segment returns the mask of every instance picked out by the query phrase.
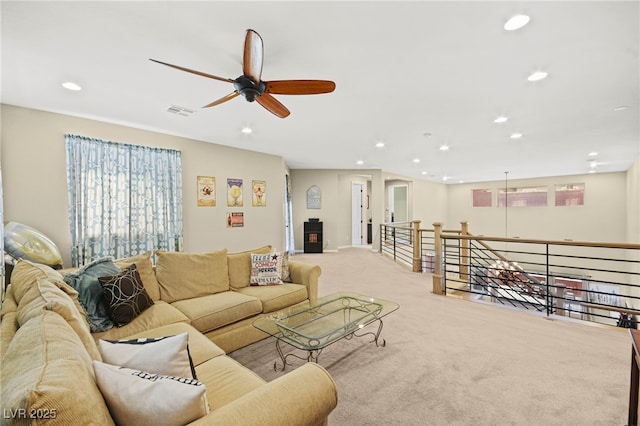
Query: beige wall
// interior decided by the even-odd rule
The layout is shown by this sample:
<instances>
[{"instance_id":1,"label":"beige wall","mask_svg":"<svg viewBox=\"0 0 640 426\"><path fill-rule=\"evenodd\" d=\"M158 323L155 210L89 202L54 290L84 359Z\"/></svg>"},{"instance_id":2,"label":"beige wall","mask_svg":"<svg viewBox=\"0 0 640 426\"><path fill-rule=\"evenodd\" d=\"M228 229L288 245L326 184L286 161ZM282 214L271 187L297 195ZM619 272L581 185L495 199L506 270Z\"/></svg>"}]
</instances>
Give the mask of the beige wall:
<instances>
[{"instance_id":1,"label":"beige wall","mask_svg":"<svg viewBox=\"0 0 640 426\"><path fill-rule=\"evenodd\" d=\"M447 220L448 202L449 197L448 192L448 186L440 183L418 180L413 182L411 195L412 201L411 206L413 218L421 221L421 229L433 229L433 222L444 222ZM455 229L459 229L459 224L452 223L446 225Z\"/></svg>"},{"instance_id":2,"label":"beige wall","mask_svg":"<svg viewBox=\"0 0 640 426\"><path fill-rule=\"evenodd\" d=\"M280 157L96 121L12 106L2 105L1 153L4 196L4 220L20 222L38 229L51 238L61 250L65 264L70 267L70 234L68 213L64 135L68 133L120 142L182 150L183 163L183 187L184 251L201 251L226 248L232 251L248 249L269 243L277 249L284 249L284 162ZM217 207L196 207L196 180L198 175L215 176L217 189ZM226 178L239 178L244 180L244 208L227 208L226 203ZM251 180L265 180L267 184L267 207L251 207ZM241 228L227 228L225 218L228 211L244 211L245 226Z\"/></svg>"},{"instance_id":3,"label":"beige wall","mask_svg":"<svg viewBox=\"0 0 640 426\"><path fill-rule=\"evenodd\" d=\"M2 105L2 120L0 157L4 192L4 220L21 222L39 229L54 240L63 253L65 264L69 264L70 241L66 186L66 164L63 134L70 133L122 142L178 149L183 152L183 178L185 251L201 251L226 247L232 250L242 250L264 244L271 244L278 249L284 249L284 177L286 167L280 157L106 123L6 105ZM529 186L584 182L586 186L585 206L558 208L552 206L541 208L510 208L508 212L508 236L640 243L640 157L626 173L597 174L511 181L508 186ZM366 215L372 217L375 249L380 223L384 222L387 204L386 175L380 170L294 170L289 171L292 182L294 248L300 252L303 247L303 222L310 217L319 217L324 223L324 244L327 251L351 244L351 182L367 182L370 208ZM460 220L469 221L471 233L504 236L504 208L471 208L471 188L494 188L494 206L497 190L504 187L504 181L450 185L398 177L410 181L409 216L422 221L422 228L431 228L433 222L444 222L446 228L458 229ZM218 207L196 207L195 182L198 175L215 176L217 180ZM225 185L227 177L243 179L245 184L245 207L232 209L225 206ZM252 179L267 181L267 208L251 207L248 191ZM306 190L316 184L322 191L321 209L306 209ZM242 228L227 228L225 222L226 211L244 211L246 225Z\"/></svg>"},{"instance_id":4,"label":"beige wall","mask_svg":"<svg viewBox=\"0 0 640 426\"><path fill-rule=\"evenodd\" d=\"M547 207L512 207L507 210L507 236L512 237L549 239L557 240L568 239L585 241L622 242L627 240L627 178L625 172L619 173L603 173L521 180L509 180L508 187L547 186L549 189L549 202ZM497 207L497 192L505 186L505 181L494 181L481 183L448 185L448 212L446 226L458 227L458 221L465 220L469 221L469 231L474 234L505 236L505 209ZM563 183L585 183L584 206L554 207L554 185ZM472 208L471 189L493 188L493 207L483 208Z\"/></svg>"}]
</instances>

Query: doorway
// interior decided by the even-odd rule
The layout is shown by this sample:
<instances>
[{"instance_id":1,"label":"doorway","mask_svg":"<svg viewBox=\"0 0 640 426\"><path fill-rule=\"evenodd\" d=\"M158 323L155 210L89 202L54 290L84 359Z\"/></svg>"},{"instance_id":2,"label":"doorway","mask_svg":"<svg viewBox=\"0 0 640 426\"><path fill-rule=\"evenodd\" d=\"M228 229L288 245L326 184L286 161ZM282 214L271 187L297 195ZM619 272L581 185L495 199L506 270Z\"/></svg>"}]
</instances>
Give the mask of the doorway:
<instances>
[{"instance_id":1,"label":"doorway","mask_svg":"<svg viewBox=\"0 0 640 426\"><path fill-rule=\"evenodd\" d=\"M408 185L396 185L394 186L389 186L389 210L390 216L389 220L392 222L406 222L409 220L408 215Z\"/></svg>"}]
</instances>

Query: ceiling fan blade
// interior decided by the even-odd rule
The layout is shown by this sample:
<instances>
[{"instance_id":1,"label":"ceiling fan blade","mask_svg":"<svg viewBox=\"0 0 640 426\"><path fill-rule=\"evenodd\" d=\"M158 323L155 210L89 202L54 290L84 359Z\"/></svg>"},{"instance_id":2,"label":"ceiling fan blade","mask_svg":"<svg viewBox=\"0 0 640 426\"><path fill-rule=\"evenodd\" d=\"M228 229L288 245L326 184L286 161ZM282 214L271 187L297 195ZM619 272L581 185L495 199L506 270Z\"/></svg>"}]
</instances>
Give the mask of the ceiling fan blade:
<instances>
[{"instance_id":1,"label":"ceiling fan blade","mask_svg":"<svg viewBox=\"0 0 640 426\"><path fill-rule=\"evenodd\" d=\"M265 92L274 94L295 95L318 94L334 92L335 88L335 83L331 81L321 80L281 80L279 81L273 81L265 82L266 87Z\"/></svg>"},{"instance_id":2,"label":"ceiling fan blade","mask_svg":"<svg viewBox=\"0 0 640 426\"><path fill-rule=\"evenodd\" d=\"M230 100L240 95L240 93L236 91L234 91L224 97L210 103L202 107L205 108L215 106Z\"/></svg>"},{"instance_id":3,"label":"ceiling fan blade","mask_svg":"<svg viewBox=\"0 0 640 426\"><path fill-rule=\"evenodd\" d=\"M210 78L217 80L234 83L234 80L232 79L220 77L202 72L194 70L180 66L167 63L152 59L148 59L151 61L171 67L180 70L188 72L205 77Z\"/></svg>"},{"instance_id":4,"label":"ceiling fan blade","mask_svg":"<svg viewBox=\"0 0 640 426\"><path fill-rule=\"evenodd\" d=\"M263 41L260 35L252 29L248 29L246 34L244 47L243 62L243 74L251 78L256 83L260 83L263 63Z\"/></svg>"},{"instance_id":5,"label":"ceiling fan blade","mask_svg":"<svg viewBox=\"0 0 640 426\"><path fill-rule=\"evenodd\" d=\"M290 115L290 111L281 103L271 95L267 93L263 93L262 95L256 98L256 101L266 109L275 115L281 118L285 118Z\"/></svg>"}]
</instances>

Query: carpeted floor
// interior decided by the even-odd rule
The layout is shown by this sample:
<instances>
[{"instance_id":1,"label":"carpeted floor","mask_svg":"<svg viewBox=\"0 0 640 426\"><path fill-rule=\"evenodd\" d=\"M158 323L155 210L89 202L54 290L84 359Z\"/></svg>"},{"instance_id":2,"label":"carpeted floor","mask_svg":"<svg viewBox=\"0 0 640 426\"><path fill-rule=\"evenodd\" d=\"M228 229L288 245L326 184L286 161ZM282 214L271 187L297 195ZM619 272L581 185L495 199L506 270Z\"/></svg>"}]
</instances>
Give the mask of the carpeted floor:
<instances>
[{"instance_id":1,"label":"carpeted floor","mask_svg":"<svg viewBox=\"0 0 640 426\"><path fill-rule=\"evenodd\" d=\"M335 425L625 425L627 418L631 343L626 329L606 328L549 318L540 315L435 295L431 291L431 275L414 273L367 248L347 248L335 253L294 255L293 260L319 264L322 268L319 296L339 291L352 291L396 301L401 308L385 318L382 335L386 340L386 347L377 347L366 338L343 339L328 347L320 356L319 363L328 370L337 383L339 403L328 419ZM274 339L269 338L229 354L234 358L266 379L271 380L285 373L272 370L277 357ZM300 361L286 371L299 365Z\"/></svg>"}]
</instances>

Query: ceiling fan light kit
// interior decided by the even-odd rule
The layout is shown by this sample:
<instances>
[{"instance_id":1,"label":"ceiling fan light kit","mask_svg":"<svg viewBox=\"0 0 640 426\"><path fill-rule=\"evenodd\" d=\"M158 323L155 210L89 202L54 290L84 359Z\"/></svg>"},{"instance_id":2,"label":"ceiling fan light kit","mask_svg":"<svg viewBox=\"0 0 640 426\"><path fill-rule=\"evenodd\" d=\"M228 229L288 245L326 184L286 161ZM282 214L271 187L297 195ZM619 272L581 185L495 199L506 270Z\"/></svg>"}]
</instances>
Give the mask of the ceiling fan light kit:
<instances>
[{"instance_id":1,"label":"ceiling fan light kit","mask_svg":"<svg viewBox=\"0 0 640 426\"><path fill-rule=\"evenodd\" d=\"M335 82L326 80L296 80L262 81L261 77L263 61L263 41L260 35L252 29L247 29L244 46L242 75L235 79L225 78L156 60L150 59L151 61L194 74L233 84L235 91L204 106L205 108L218 105L241 95L249 102L255 101L273 114L281 118L287 117L291 112L271 94L290 95L301 95L329 93L335 91Z\"/></svg>"}]
</instances>

